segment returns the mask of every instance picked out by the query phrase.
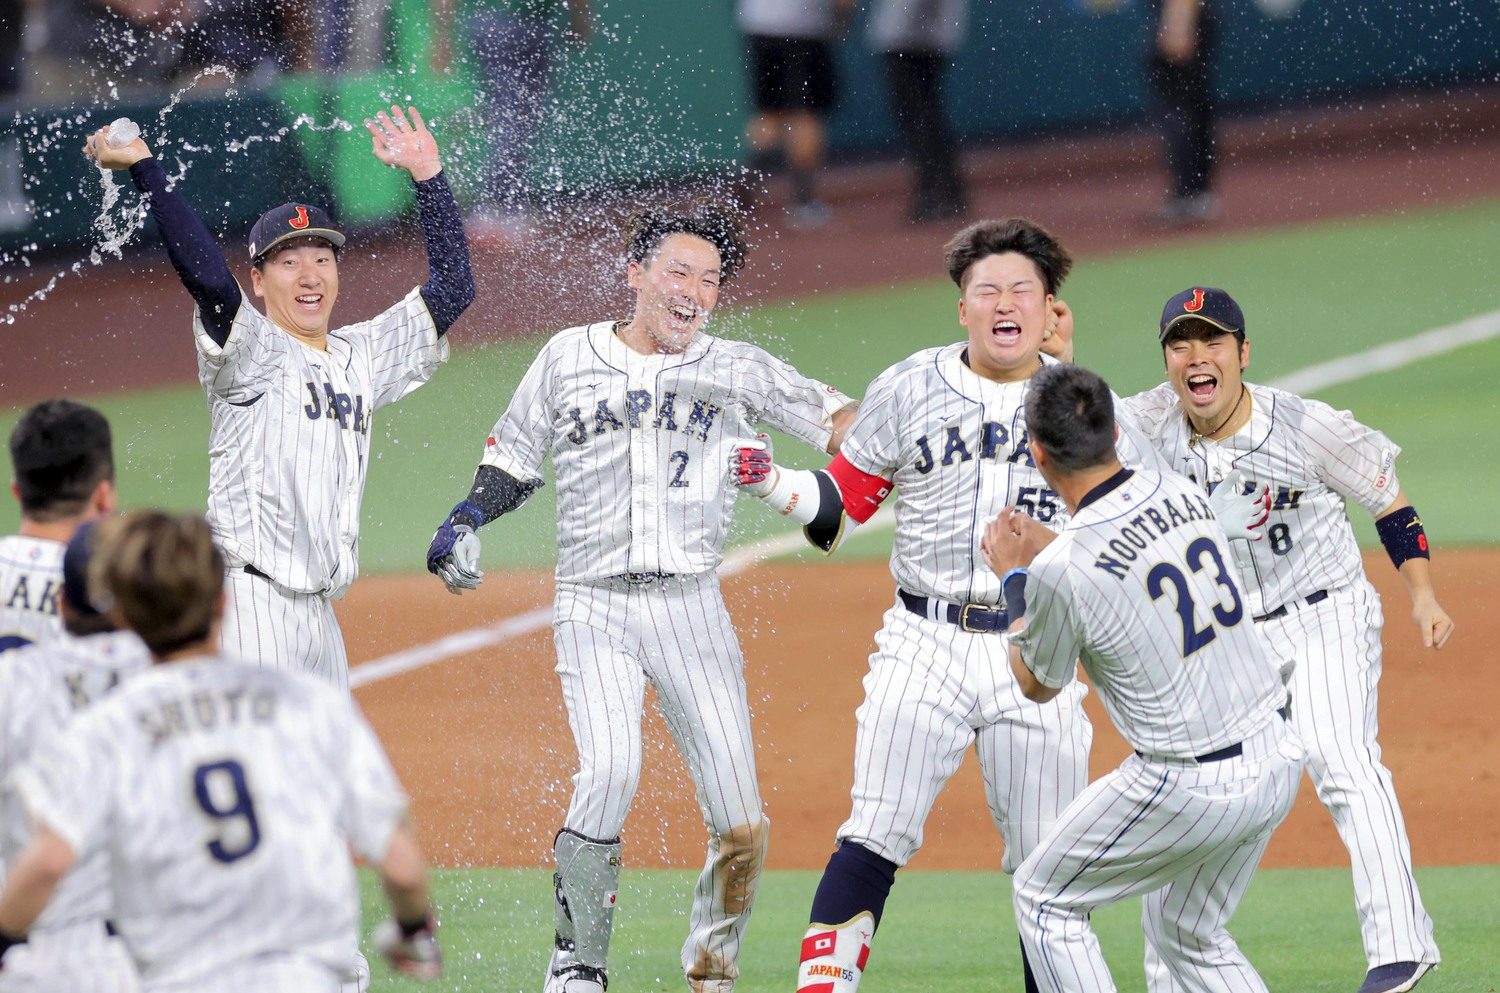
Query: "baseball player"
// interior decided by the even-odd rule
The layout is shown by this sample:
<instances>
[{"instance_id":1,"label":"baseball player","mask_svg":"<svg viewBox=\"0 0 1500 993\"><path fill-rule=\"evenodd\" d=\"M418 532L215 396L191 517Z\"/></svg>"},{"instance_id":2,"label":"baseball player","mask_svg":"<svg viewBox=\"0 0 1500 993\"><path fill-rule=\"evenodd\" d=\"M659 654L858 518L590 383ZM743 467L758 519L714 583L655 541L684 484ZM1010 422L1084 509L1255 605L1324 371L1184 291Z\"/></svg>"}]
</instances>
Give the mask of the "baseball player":
<instances>
[{"instance_id":1,"label":"baseball player","mask_svg":"<svg viewBox=\"0 0 1500 993\"><path fill-rule=\"evenodd\" d=\"M436 143L414 107L407 113L395 106L367 123L378 160L412 175L428 255L429 279L372 320L330 331L331 314L339 289L338 255L346 239L319 207L288 203L263 214L249 234L249 286L266 307L264 315L252 307L202 222L140 138L115 148L102 130L90 138L84 152L104 167L127 168L161 229L171 262L196 304L193 323L201 383L208 394L211 420L208 518L230 564L230 603L223 628L225 652L269 666L311 672L340 687L348 686L347 657L331 601L341 598L358 573L359 512L365 483L373 414L425 383L449 354L444 335L473 298L474 288L460 215L444 176Z\"/></svg>"},{"instance_id":2,"label":"baseball player","mask_svg":"<svg viewBox=\"0 0 1500 993\"><path fill-rule=\"evenodd\" d=\"M541 349L487 440L471 491L439 527L428 554L429 567L455 592L479 586L478 528L516 507L541 484L542 463L550 452L557 481L557 590L553 622L558 672L580 763L565 821L556 838L556 944L545 980L546 993L603 993L621 853L621 830L640 775L642 710L646 683L655 685L662 713L691 773L709 833L707 859L695 891L682 963L690 989L710 993L731 991L770 828L758 792L741 651L716 579L737 490L730 480L729 455L756 436L756 424L771 424L830 453L855 413L853 401L751 344L717 338L704 331L724 284L740 270L746 251L739 220L719 208L703 206L680 212L646 211L633 219L625 273L636 300L630 320L606 321L561 331Z\"/></svg>"},{"instance_id":3,"label":"baseball player","mask_svg":"<svg viewBox=\"0 0 1500 993\"><path fill-rule=\"evenodd\" d=\"M1062 527L1068 512L1033 464L1021 411L1033 376L1051 360L1038 354L1044 339L1073 319L1055 292L1071 267L1071 258L1051 234L1027 220L981 221L960 231L946 246L946 268L961 291L958 312L966 340L916 353L877 376L839 454L824 472L793 472L768 464L764 452L742 449L738 469L743 483L773 509L805 526L808 539L829 552L895 491L896 526L890 569L899 589L877 638L859 709L852 808L813 901L797 982L801 993L847 993L856 989L896 871L917 852L930 808L971 744L977 750L991 813L1005 843L1003 869L1014 871L1060 810L1085 786L1092 729L1080 703L1086 690L1078 683L1044 705L1023 698L1005 661L1007 616L998 581L979 556L983 526L1007 503L1024 507L1048 528ZM1127 432L1121 443L1130 460L1151 456L1150 448Z\"/></svg>"},{"instance_id":4,"label":"baseball player","mask_svg":"<svg viewBox=\"0 0 1500 993\"><path fill-rule=\"evenodd\" d=\"M1408 587L1413 618L1425 646L1442 649L1455 625L1437 602L1429 571L1429 546L1421 521L1402 491L1394 464L1400 448L1381 433L1322 403L1241 379L1251 354L1241 307L1222 289L1194 286L1167 300L1159 326L1168 383L1126 401L1172 465L1203 489L1214 489L1234 472L1246 479L1243 491L1269 486L1272 499L1263 541L1233 540L1231 548L1250 614L1287 679L1293 723L1308 750L1310 775L1350 854L1368 972L1360 993L1398 993L1409 989L1440 960L1431 922L1418 892L1403 816L1377 740L1377 685L1380 674L1382 613L1378 595L1367 580L1346 509L1350 501L1374 515L1379 538Z\"/></svg>"},{"instance_id":5,"label":"baseball player","mask_svg":"<svg viewBox=\"0 0 1500 993\"><path fill-rule=\"evenodd\" d=\"M117 630L112 619L97 612L88 601L86 577L94 524L83 524L65 548L59 610L66 632L55 640L17 650L0 667L0 857L15 858L30 836L29 818L7 780L50 736L57 734L71 717L150 664L150 654L135 633ZM138 989L134 965L106 919L109 908L107 856L97 851L62 879L50 904L30 929L27 942L5 956L0 974L0 993L72 993L83 989L100 993L131 993Z\"/></svg>"},{"instance_id":6,"label":"baseball player","mask_svg":"<svg viewBox=\"0 0 1500 993\"><path fill-rule=\"evenodd\" d=\"M346 694L299 674L242 664L214 654L223 606L224 560L203 518L139 512L102 524L88 579L93 597L108 596L111 614L141 636L156 663L78 715L63 733L43 744L14 779L36 830L0 891L0 946L11 946L47 912L69 870L101 854L107 861L114 924L131 952L146 993L228 990L338 991L356 935L358 896L350 848L377 867L396 918L379 929L376 941L398 969L429 978L440 972L423 858L403 817L406 801L379 743Z\"/></svg>"},{"instance_id":7,"label":"baseball player","mask_svg":"<svg viewBox=\"0 0 1500 993\"><path fill-rule=\"evenodd\" d=\"M1057 534L1009 507L985 531L985 558L1002 584L1011 617L1009 655L1018 685L1028 699L1044 702L1068 690L1081 660L1115 726L1136 753L1071 802L1016 872L1014 894L1018 926L1041 991L1114 991L1090 918L1096 908L1141 895L1146 936L1176 990L1260 992L1267 990L1226 929L1273 831L1293 805L1303 762L1301 745L1285 720L1284 691L1254 630L1249 599L1240 589L1225 536L1202 489L1174 473L1125 470L1115 455L1114 399L1104 381L1089 371L1064 364L1040 372L1026 401L1025 421L1036 466L1072 516Z\"/></svg>"},{"instance_id":8,"label":"baseball player","mask_svg":"<svg viewBox=\"0 0 1500 993\"><path fill-rule=\"evenodd\" d=\"M0 538L0 654L58 636L63 631L58 609L64 547L81 523L115 512L117 502L110 425L95 409L61 398L28 408L12 430L8 443L15 477L11 489L21 506L20 533Z\"/></svg>"}]
</instances>

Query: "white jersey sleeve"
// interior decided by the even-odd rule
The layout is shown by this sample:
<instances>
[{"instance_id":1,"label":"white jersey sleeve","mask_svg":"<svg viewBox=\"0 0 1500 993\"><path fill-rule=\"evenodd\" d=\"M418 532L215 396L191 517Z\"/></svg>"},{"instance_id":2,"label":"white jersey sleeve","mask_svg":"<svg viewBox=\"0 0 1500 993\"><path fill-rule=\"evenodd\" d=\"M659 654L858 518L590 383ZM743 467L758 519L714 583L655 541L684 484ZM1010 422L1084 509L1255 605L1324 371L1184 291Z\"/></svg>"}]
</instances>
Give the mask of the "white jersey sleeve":
<instances>
[{"instance_id":1,"label":"white jersey sleeve","mask_svg":"<svg viewBox=\"0 0 1500 993\"><path fill-rule=\"evenodd\" d=\"M47 826L65 841L79 861L84 861L105 842L113 811L114 791L107 786L112 782L110 771L111 735L109 726L91 710L72 723L69 734L53 736L41 743L28 762L13 774L13 782L29 817L35 823Z\"/></svg>"},{"instance_id":2,"label":"white jersey sleeve","mask_svg":"<svg viewBox=\"0 0 1500 993\"><path fill-rule=\"evenodd\" d=\"M61 542L12 534L0 539L0 661L8 651L56 638L63 632L58 610L58 596L62 583L62 559L65 546Z\"/></svg>"},{"instance_id":3,"label":"white jersey sleeve","mask_svg":"<svg viewBox=\"0 0 1500 993\"><path fill-rule=\"evenodd\" d=\"M1302 425L1305 448L1318 474L1331 489L1375 515L1385 510L1395 498L1400 488L1395 469L1395 460L1401 449L1382 433L1355 420L1351 412L1337 410L1319 401L1305 400Z\"/></svg>"},{"instance_id":4,"label":"white jersey sleeve","mask_svg":"<svg viewBox=\"0 0 1500 993\"><path fill-rule=\"evenodd\" d=\"M1048 555L1046 549L1031 563L1026 582L1026 620L1023 629L1010 637L1021 651L1023 659L1039 682L1048 687L1061 688L1073 679L1083 642L1072 594L1071 573L1067 556Z\"/></svg>"},{"instance_id":5,"label":"white jersey sleeve","mask_svg":"<svg viewBox=\"0 0 1500 993\"><path fill-rule=\"evenodd\" d=\"M739 376L739 393L747 409L747 418L750 422L769 424L825 452L833 430L832 415L854 401L835 388L805 376L788 363L751 344L725 342L726 346L743 353L734 363Z\"/></svg>"},{"instance_id":6,"label":"white jersey sleeve","mask_svg":"<svg viewBox=\"0 0 1500 993\"><path fill-rule=\"evenodd\" d=\"M862 472L888 479L892 478L903 461L900 399L901 385L910 378L910 366L904 362L884 371L870 384L854 422L841 445L840 452L849 463Z\"/></svg>"},{"instance_id":7,"label":"white jersey sleeve","mask_svg":"<svg viewBox=\"0 0 1500 993\"><path fill-rule=\"evenodd\" d=\"M449 355L446 337L439 334L419 288L413 288L405 297L373 319L339 329L338 334L349 339L368 338L373 406L376 410L397 401L428 381Z\"/></svg>"},{"instance_id":8,"label":"white jersey sleeve","mask_svg":"<svg viewBox=\"0 0 1500 993\"><path fill-rule=\"evenodd\" d=\"M489 433L480 463L500 469L523 483L539 483L542 478L542 466L554 439L553 367L559 353L567 349L569 339L583 332L580 327L559 333L544 346L528 368L506 408Z\"/></svg>"},{"instance_id":9,"label":"white jersey sleeve","mask_svg":"<svg viewBox=\"0 0 1500 993\"><path fill-rule=\"evenodd\" d=\"M337 758L346 764L341 777L347 791L343 828L354 850L376 866L384 860L393 834L407 809L407 798L374 731L356 707L340 713L347 714L347 740Z\"/></svg>"},{"instance_id":10,"label":"white jersey sleeve","mask_svg":"<svg viewBox=\"0 0 1500 993\"><path fill-rule=\"evenodd\" d=\"M270 390L279 376L287 353L296 344L252 305L249 296L241 288L241 304L233 319L228 337L222 347L209 335L195 306L193 317L194 338L197 346L200 382L211 395L235 404L254 402Z\"/></svg>"}]
</instances>

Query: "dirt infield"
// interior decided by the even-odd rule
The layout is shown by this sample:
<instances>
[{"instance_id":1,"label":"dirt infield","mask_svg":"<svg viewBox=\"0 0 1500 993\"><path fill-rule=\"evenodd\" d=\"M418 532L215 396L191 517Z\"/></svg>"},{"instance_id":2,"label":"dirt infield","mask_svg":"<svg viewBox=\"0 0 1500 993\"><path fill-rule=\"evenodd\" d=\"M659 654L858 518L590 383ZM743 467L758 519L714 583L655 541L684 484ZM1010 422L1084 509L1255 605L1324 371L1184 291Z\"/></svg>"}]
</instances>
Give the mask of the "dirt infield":
<instances>
[{"instance_id":1,"label":"dirt infield","mask_svg":"<svg viewBox=\"0 0 1500 993\"><path fill-rule=\"evenodd\" d=\"M541 866L549 863L552 836L562 821L575 760L553 667L550 629L362 688L356 695L390 748L414 799L415 816L434 860L447 865ZM883 561L830 565L774 564L728 580L725 589L745 646L761 785L773 823L772 868L821 868L850 802L855 709L874 633L891 598L890 578ZM1500 668L1487 662L1500 635L1500 616L1486 606L1500 598L1500 550L1444 552L1437 562L1440 596L1459 626L1453 642L1442 654L1423 650L1408 619L1403 584L1379 551L1367 555L1367 566L1388 608L1381 700L1381 743L1397 784L1419 866L1489 863L1500 849L1500 736L1490 711L1500 692ZM481 594L452 598L431 577L363 579L339 610L352 659L366 660L550 603L549 576L490 576ZM699 865L705 835L684 768L659 717L648 706L646 769L625 833L629 865ZM999 841L985 807L976 763L971 757L942 794L913 868L958 869L999 866ZM1347 866L1347 855L1308 784L1273 843L1266 863L1278 866ZM1096 729L1094 773L1104 772L1124 757L1125 747L1090 694Z\"/></svg>"}]
</instances>

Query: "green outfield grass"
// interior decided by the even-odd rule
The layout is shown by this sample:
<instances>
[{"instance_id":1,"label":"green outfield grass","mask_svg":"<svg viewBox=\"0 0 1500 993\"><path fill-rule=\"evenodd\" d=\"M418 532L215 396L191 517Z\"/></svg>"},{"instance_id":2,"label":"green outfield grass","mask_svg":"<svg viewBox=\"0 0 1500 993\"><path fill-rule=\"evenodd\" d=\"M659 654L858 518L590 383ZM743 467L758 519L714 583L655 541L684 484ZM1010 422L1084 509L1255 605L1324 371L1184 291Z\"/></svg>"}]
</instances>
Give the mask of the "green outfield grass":
<instances>
[{"instance_id":1,"label":"green outfield grass","mask_svg":"<svg viewBox=\"0 0 1500 993\"><path fill-rule=\"evenodd\" d=\"M1063 293L1078 313L1078 361L1102 372L1123 395L1155 385L1162 369L1154 329L1161 301L1193 282L1229 287L1246 309L1252 345L1251 379L1265 381L1307 366L1500 308L1493 274L1500 262L1500 201L1199 242L1082 261ZM485 436L541 342L536 338L460 350L433 383L376 419L363 525L365 573L419 570L430 533L443 515L466 491ZM1399 473L1436 543L1452 545L1500 542L1492 515L1476 513L1473 494L1500 492L1500 434L1496 433L1500 341L1491 341L1328 390L1322 397L1384 430L1404 447ZM717 332L762 343L809 373L857 395L879 370L918 348L957 340L956 291L944 280L873 291L823 294L808 300L736 311L731 302ZM208 424L203 397L196 385L99 397L116 428L124 502L201 509L206 494ZM553 496L550 486L486 536L486 566L546 566L554 559ZM747 541L779 526L759 507L747 506L736 523L735 542ZM794 464L821 464L822 456L783 439L779 457ZM0 534L14 529L17 508L8 500L0 504ZM851 544L853 554L885 555L884 539ZM8 432L17 411L0 411L0 431ZM1361 521L1361 540L1373 541L1373 530ZM180 346L191 348L185 328Z\"/></svg>"},{"instance_id":2,"label":"green outfield grass","mask_svg":"<svg viewBox=\"0 0 1500 993\"><path fill-rule=\"evenodd\" d=\"M1019 989L1019 953L1006 876L993 872L908 872L899 875L861 988L869 993L907 993ZM552 929L552 882L546 870L442 870L435 875L448 976L430 986L392 977L382 963L372 963L381 989L462 993L536 993L549 952ZM1302 993L1352 993L1365 972L1348 870L1265 870L1258 874L1230 929L1272 990ZM623 877L610 958L612 990L685 990L678 959L695 874L685 870L632 870ZM1495 990L1500 971L1494 928L1500 917L1500 866L1420 870L1423 897L1437 922L1444 965L1421 983L1421 993L1484 993ZM787 993L794 988L797 951L818 873L779 870L764 877L742 960L738 993ZM1121 993L1144 991L1139 902L1132 901L1098 912L1092 919ZM366 873L363 892L367 926L385 914L374 880Z\"/></svg>"}]
</instances>

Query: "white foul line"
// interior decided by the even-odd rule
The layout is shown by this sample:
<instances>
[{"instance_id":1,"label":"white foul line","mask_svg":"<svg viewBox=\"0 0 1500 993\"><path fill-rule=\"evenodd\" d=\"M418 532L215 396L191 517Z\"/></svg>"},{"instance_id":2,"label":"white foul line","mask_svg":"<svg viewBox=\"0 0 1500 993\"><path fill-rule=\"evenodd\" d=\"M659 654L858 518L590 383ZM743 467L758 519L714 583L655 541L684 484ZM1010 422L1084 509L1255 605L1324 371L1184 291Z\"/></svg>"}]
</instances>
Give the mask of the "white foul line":
<instances>
[{"instance_id":1,"label":"white foul line","mask_svg":"<svg viewBox=\"0 0 1500 993\"><path fill-rule=\"evenodd\" d=\"M1296 393L1311 393L1370 375L1408 366L1413 362L1500 337L1500 311L1492 311L1449 326L1433 329L1406 339L1380 345L1359 353L1306 367L1267 384ZM552 609L546 605L502 620L494 624L453 633L436 641L381 657L353 668L350 674L351 687L358 687L540 631L550 624ZM765 559L787 554L805 546L801 531L770 537L729 552L718 573L723 577L736 575ZM894 527L894 515L885 507L861 527L862 533Z\"/></svg>"}]
</instances>

